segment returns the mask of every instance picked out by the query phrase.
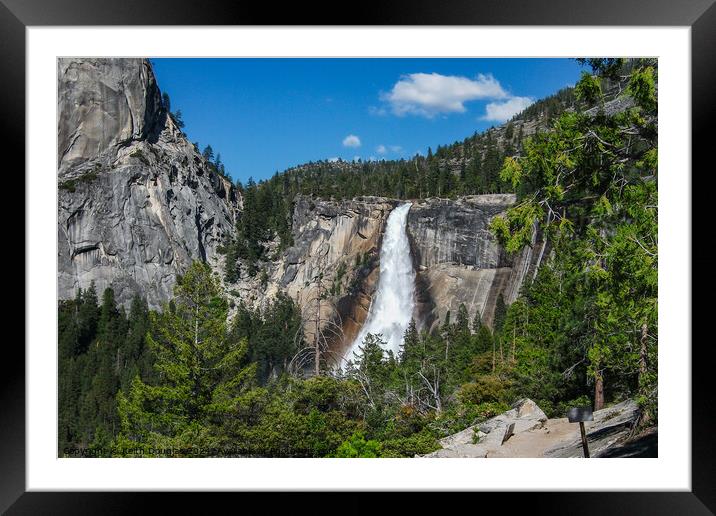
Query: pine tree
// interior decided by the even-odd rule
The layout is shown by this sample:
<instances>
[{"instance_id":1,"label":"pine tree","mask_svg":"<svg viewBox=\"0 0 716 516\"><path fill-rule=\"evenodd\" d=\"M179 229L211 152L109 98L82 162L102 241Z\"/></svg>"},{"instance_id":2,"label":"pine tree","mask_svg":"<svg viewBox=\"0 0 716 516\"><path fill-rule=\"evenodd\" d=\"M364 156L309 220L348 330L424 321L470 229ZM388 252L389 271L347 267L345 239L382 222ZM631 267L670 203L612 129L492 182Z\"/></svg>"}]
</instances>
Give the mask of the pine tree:
<instances>
[{"instance_id":1,"label":"pine tree","mask_svg":"<svg viewBox=\"0 0 716 516\"><path fill-rule=\"evenodd\" d=\"M401 363L405 363L412 358L416 351L419 343L419 336L415 322L413 318L411 318L410 322L405 332L399 359Z\"/></svg>"},{"instance_id":2,"label":"pine tree","mask_svg":"<svg viewBox=\"0 0 716 516\"><path fill-rule=\"evenodd\" d=\"M478 333L482 325L481 313L480 313L479 309L477 309L472 323L472 331L475 335L476 334Z\"/></svg>"},{"instance_id":3,"label":"pine tree","mask_svg":"<svg viewBox=\"0 0 716 516\"><path fill-rule=\"evenodd\" d=\"M493 322L493 327L495 332L499 332L502 328L506 316L507 308L503 297L501 293L497 299L495 307Z\"/></svg>"},{"instance_id":4,"label":"pine tree","mask_svg":"<svg viewBox=\"0 0 716 516\"><path fill-rule=\"evenodd\" d=\"M209 162L213 162L214 158L214 153L212 148L211 145L207 145L202 152L203 157Z\"/></svg>"},{"instance_id":5,"label":"pine tree","mask_svg":"<svg viewBox=\"0 0 716 516\"><path fill-rule=\"evenodd\" d=\"M595 410L601 408L612 392L634 393L633 383L639 382L638 397L646 410L656 410L656 369L642 368L640 355L656 357L657 269L657 130L656 60L636 60L630 70L622 70L622 60L597 59L588 61L596 74L583 73L574 93L582 105L604 106L605 100L602 89L605 79L615 80L615 70L628 79L626 94L632 97L635 106L624 111L608 114L601 110L595 115L579 111L562 114L553 124L553 130L539 133L527 141L522 157L505 159L501 179L515 186L529 185L531 193L504 215L495 217L491 224L494 233L510 253L529 245L534 224L538 224L553 245L562 291L568 292L561 319L570 321L569 338L573 345L569 352L579 354L578 363L587 362L586 380L593 390ZM644 324L647 328L646 350L640 351ZM648 387L637 378L649 378ZM570 372L573 364L566 364Z\"/></svg>"},{"instance_id":6,"label":"pine tree","mask_svg":"<svg viewBox=\"0 0 716 516\"><path fill-rule=\"evenodd\" d=\"M228 339L226 326L227 304L209 267L201 262L194 262L175 288L175 307L171 310L167 305L161 314L152 313L152 331L147 340L157 360L154 365L157 375L156 385L145 384L137 375L133 380L128 392L121 391L118 397L118 407L121 420L121 433L115 441L115 453L122 454L122 448L137 446L158 446L183 448L188 456L193 454L192 447L212 444L216 425L240 406L243 392L253 383L256 365L243 366L248 345L245 339L238 342Z\"/></svg>"},{"instance_id":7,"label":"pine tree","mask_svg":"<svg viewBox=\"0 0 716 516\"><path fill-rule=\"evenodd\" d=\"M456 319L455 328L457 333L469 333L469 327L468 312L466 307L464 303L459 304L458 314Z\"/></svg>"}]
</instances>

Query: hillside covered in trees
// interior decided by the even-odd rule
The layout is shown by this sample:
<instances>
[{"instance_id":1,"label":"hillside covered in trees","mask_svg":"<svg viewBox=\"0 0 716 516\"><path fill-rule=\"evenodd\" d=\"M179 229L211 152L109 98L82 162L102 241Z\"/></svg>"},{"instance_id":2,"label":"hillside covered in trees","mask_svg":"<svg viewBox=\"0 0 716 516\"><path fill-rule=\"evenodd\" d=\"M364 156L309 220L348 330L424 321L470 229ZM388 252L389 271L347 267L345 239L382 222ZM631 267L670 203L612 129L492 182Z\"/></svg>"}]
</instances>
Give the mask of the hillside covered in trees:
<instances>
[{"instance_id":1,"label":"hillside covered in trees","mask_svg":"<svg viewBox=\"0 0 716 516\"><path fill-rule=\"evenodd\" d=\"M342 371L323 371L319 376L292 375L288 363L302 347L300 308L288 297L279 295L267 308L255 311L241 305L232 319L218 278L207 265L196 261L177 283L174 299L160 311L149 311L142 299L134 299L128 314L116 306L111 288L99 295L92 288L78 292L76 299L59 302L59 455L134 456L409 457L438 449L438 439L505 411L517 399L530 397L551 417L561 417L569 406L592 404L596 408L632 397L641 405L641 426L657 424L658 317L657 166L657 68L655 60L586 59L593 73L584 73L578 84L532 106L505 125L405 161L318 162L291 169L264 182L241 185L243 209L235 231L223 244L226 260L225 281L232 282L242 267L256 275L262 260L271 260L270 241L287 248L291 243L291 206L296 194L337 199L373 195L404 199L516 191L518 202L492 224L491 231L511 254L528 245L535 225L549 241L552 251L512 305L501 303L492 328L468 317L464 306L445 317L436 333L419 332L414 323L409 326L399 355L384 352L378 335L367 336L360 355ZM626 100L617 111L610 106Z\"/></svg>"}]
</instances>

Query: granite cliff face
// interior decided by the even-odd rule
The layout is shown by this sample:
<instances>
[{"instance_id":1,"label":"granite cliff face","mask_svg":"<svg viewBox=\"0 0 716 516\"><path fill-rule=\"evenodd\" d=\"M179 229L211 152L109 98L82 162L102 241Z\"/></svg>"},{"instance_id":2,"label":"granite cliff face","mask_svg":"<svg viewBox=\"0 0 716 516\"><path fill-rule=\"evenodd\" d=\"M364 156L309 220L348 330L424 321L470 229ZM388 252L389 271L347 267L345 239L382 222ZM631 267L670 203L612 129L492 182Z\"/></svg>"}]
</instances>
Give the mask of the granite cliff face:
<instances>
[{"instance_id":1,"label":"granite cliff face","mask_svg":"<svg viewBox=\"0 0 716 516\"><path fill-rule=\"evenodd\" d=\"M161 95L149 63L142 59L59 59L58 65L58 295L60 299L74 296L78 288L87 288L93 281L99 293L108 286L113 287L118 302L127 304L135 293L145 295L151 307L157 308L171 297L176 278L193 260L204 260L218 269L221 263L217 248L226 233L232 231L241 200L230 182L212 171L162 107Z\"/></svg>"},{"instance_id":2,"label":"granite cliff face","mask_svg":"<svg viewBox=\"0 0 716 516\"><path fill-rule=\"evenodd\" d=\"M524 278L524 262L532 257L525 251L514 256L508 256L489 231L490 222L493 217L506 211L516 200L514 194L489 194L463 197L456 200L438 199L428 199L415 202L408 216L408 233L417 274L416 283L417 309L416 320L422 328L433 330L438 321L444 320L448 311L455 317L460 305L465 303L471 321L479 311L485 324L492 325L496 303L500 295L507 302L514 301Z\"/></svg>"}]
</instances>

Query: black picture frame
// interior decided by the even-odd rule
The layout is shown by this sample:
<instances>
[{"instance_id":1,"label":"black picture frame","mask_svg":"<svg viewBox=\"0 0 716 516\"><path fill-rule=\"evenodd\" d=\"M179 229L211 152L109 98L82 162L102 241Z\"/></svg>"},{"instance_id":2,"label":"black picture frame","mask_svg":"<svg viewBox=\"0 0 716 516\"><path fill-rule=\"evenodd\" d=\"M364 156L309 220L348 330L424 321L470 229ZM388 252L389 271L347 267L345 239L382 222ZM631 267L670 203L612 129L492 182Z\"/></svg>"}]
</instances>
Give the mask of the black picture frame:
<instances>
[{"instance_id":1,"label":"black picture frame","mask_svg":"<svg viewBox=\"0 0 716 516\"><path fill-rule=\"evenodd\" d=\"M140 0L0 0L0 120L5 148L11 150L17 164L4 169L19 176L25 169L25 30L27 26L74 25L446 25L658 26L691 26L692 116L692 170L698 170L696 163L713 163L711 152L715 110L716 74L716 0L609 0L595 1L557 0L461 0L448 3L422 0L381 3L370 0L351 6L349 11L302 3L251 3L242 1ZM449 506L486 507L492 502L508 503L508 512L524 510L560 514L716 514L716 467L713 422L716 405L709 379L712 363L709 359L712 339L692 338L692 492L547 493L484 493L463 495ZM64 514L145 511L158 496L166 513L173 506L187 511L186 496L175 493L161 494L49 492L25 492L25 353L16 341L4 345L0 383L0 510L13 514ZM697 217L693 209L709 206L710 189L693 185L699 175L683 170L684 180L692 181L692 236L714 234L707 217ZM376 504L367 494L351 493L341 497L339 510L333 503L323 507L334 512L365 512ZM692 322L708 321L709 302L698 303L695 293L710 290L710 278L701 279L692 291ZM270 502L274 510L276 502L321 512L320 506L295 500L296 495L271 495ZM707 270L712 261L704 246L700 250L692 246L692 271ZM202 501L204 513L230 502L223 496ZM247 508L262 501L243 493L241 504ZM409 505L423 506L423 495L412 494ZM713 174L713 165L701 172ZM16 242L24 242L24 223L23 234Z\"/></svg>"}]
</instances>

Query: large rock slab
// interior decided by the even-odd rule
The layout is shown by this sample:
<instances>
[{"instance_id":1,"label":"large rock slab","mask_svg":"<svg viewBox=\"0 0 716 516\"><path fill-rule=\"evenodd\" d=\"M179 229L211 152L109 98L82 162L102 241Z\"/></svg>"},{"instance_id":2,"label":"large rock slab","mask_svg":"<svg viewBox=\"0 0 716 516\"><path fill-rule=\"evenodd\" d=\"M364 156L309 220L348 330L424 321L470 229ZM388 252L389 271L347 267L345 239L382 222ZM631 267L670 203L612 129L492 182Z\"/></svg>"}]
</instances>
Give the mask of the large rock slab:
<instances>
[{"instance_id":1,"label":"large rock slab","mask_svg":"<svg viewBox=\"0 0 716 516\"><path fill-rule=\"evenodd\" d=\"M479 458L502 457L527 457L582 458L583 453L578 424L568 422L566 418L547 419L541 409L529 399L518 401L509 411L440 440L442 448L423 457L464 457ZM610 407L594 412L594 421L585 423L591 457L656 456L656 431L630 444L629 437L639 418L639 407L633 400L627 400Z\"/></svg>"},{"instance_id":2,"label":"large rock slab","mask_svg":"<svg viewBox=\"0 0 716 516\"><path fill-rule=\"evenodd\" d=\"M434 198L416 201L408 214L408 231L411 237L415 264L425 268L444 263L449 263L480 268L495 268L509 264L508 258L491 233L489 227L491 219L504 211L515 203L516 198L514 194L489 194L462 197L456 200Z\"/></svg>"},{"instance_id":3,"label":"large rock slab","mask_svg":"<svg viewBox=\"0 0 716 516\"><path fill-rule=\"evenodd\" d=\"M639 417L639 406L632 400L627 400L620 403L593 413L594 421L585 422L585 428L591 457L600 457L616 445L628 438ZM583 457L581 439L575 439L570 441L559 443L545 451L545 457L564 458L570 458Z\"/></svg>"},{"instance_id":4,"label":"large rock slab","mask_svg":"<svg viewBox=\"0 0 716 516\"><path fill-rule=\"evenodd\" d=\"M487 457L493 451L498 449L513 435L541 428L548 419L543 411L530 399L523 399L516 402L511 409L482 423L471 426L462 431L439 440L442 448L423 457Z\"/></svg>"}]
</instances>

